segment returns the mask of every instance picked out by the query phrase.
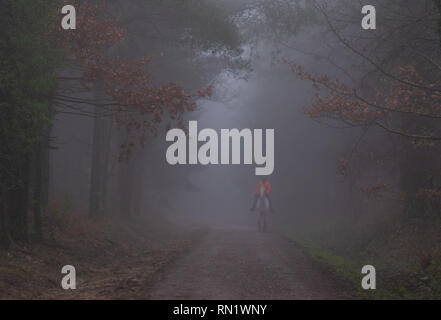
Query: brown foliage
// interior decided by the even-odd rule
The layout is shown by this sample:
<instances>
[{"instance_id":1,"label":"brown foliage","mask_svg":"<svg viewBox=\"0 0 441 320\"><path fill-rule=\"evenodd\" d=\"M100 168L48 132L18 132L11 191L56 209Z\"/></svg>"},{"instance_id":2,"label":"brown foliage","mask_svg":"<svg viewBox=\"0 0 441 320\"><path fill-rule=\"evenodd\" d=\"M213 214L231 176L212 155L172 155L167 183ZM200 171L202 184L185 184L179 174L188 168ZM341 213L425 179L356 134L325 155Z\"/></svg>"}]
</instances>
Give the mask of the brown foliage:
<instances>
[{"instance_id":1,"label":"brown foliage","mask_svg":"<svg viewBox=\"0 0 441 320\"><path fill-rule=\"evenodd\" d=\"M183 87L175 83L155 84L153 75L148 72L148 66L155 59L151 57L144 57L137 59L127 59L119 57L110 57L106 54L109 49L119 44L126 35L126 31L115 18L107 15L105 6L89 3L77 4L77 29L68 31L60 30L62 47L73 56L75 65L80 67L83 75L81 82L84 88L88 88L92 85L99 84L104 86L104 91L111 101L107 103L94 103L107 111L112 111L115 115L118 127L125 128L130 136L133 129L138 132L137 140L142 147L145 143L147 132L157 136L158 126L166 116L172 121L177 122L177 126L182 126L182 117L184 113L193 111L196 107L195 99L210 96L212 92L212 85L193 94L186 93ZM134 145L133 138L131 141L121 147L123 158L129 158L130 150Z\"/></svg>"}]
</instances>

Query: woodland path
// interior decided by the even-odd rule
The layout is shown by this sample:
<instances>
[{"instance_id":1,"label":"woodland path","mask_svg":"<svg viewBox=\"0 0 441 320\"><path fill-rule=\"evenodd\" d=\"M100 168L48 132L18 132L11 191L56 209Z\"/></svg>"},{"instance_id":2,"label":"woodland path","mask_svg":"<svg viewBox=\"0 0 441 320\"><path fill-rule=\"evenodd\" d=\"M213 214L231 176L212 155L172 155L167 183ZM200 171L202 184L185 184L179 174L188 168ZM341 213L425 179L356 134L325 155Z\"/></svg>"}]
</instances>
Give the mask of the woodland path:
<instances>
[{"instance_id":1,"label":"woodland path","mask_svg":"<svg viewBox=\"0 0 441 320\"><path fill-rule=\"evenodd\" d=\"M177 259L157 275L155 280L147 285L147 299L176 299L180 300L191 299L328 299L346 299L351 298L345 291L342 285L327 272L309 258L292 242L279 235L271 233L261 233L248 229L228 229L212 231L185 255Z\"/></svg>"}]
</instances>

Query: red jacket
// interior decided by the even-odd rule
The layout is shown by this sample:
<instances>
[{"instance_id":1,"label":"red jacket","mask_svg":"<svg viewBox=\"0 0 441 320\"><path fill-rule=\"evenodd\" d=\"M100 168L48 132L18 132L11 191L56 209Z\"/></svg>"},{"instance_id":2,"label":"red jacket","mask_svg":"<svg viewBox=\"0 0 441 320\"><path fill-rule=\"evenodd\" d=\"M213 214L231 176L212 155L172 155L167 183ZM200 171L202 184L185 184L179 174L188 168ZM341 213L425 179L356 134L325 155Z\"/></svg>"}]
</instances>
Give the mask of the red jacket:
<instances>
[{"instance_id":1,"label":"red jacket","mask_svg":"<svg viewBox=\"0 0 441 320\"><path fill-rule=\"evenodd\" d=\"M263 181L259 181L258 185L257 185L255 194L257 195L259 194L259 190L261 186L264 186L265 188L265 192L268 196L271 190L271 186L269 182L267 181L264 183Z\"/></svg>"}]
</instances>

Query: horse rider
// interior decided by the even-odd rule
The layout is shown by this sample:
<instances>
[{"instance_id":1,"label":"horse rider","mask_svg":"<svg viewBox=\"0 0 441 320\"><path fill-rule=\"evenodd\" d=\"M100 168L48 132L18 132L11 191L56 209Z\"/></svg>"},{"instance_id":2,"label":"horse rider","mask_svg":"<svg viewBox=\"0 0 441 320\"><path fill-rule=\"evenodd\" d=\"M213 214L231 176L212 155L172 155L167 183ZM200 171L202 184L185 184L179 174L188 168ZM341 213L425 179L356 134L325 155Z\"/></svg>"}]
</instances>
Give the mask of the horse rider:
<instances>
[{"instance_id":1,"label":"horse rider","mask_svg":"<svg viewBox=\"0 0 441 320\"><path fill-rule=\"evenodd\" d=\"M258 200L260 196L265 196L268 200L270 211L273 212L273 209L271 199L270 200L271 185L269 182L266 178L262 178L258 183L256 187L255 196L252 208L249 210L253 211L256 209L256 205Z\"/></svg>"}]
</instances>

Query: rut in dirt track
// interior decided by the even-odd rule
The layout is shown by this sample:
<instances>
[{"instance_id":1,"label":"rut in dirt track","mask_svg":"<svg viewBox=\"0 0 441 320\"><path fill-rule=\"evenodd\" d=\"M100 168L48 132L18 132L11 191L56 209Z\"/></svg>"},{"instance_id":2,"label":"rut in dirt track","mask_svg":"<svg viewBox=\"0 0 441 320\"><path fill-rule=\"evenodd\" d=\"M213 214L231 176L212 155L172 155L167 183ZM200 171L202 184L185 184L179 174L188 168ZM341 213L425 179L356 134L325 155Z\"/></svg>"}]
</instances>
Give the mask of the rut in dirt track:
<instances>
[{"instance_id":1,"label":"rut in dirt track","mask_svg":"<svg viewBox=\"0 0 441 320\"><path fill-rule=\"evenodd\" d=\"M237 229L235 230L214 230L186 255L180 258L162 272L154 282L149 286L147 299L298 299L346 299L351 298L342 287L341 283L335 280L325 271L312 261L298 248L291 242L277 234L267 233L262 234L255 231Z\"/></svg>"}]
</instances>

